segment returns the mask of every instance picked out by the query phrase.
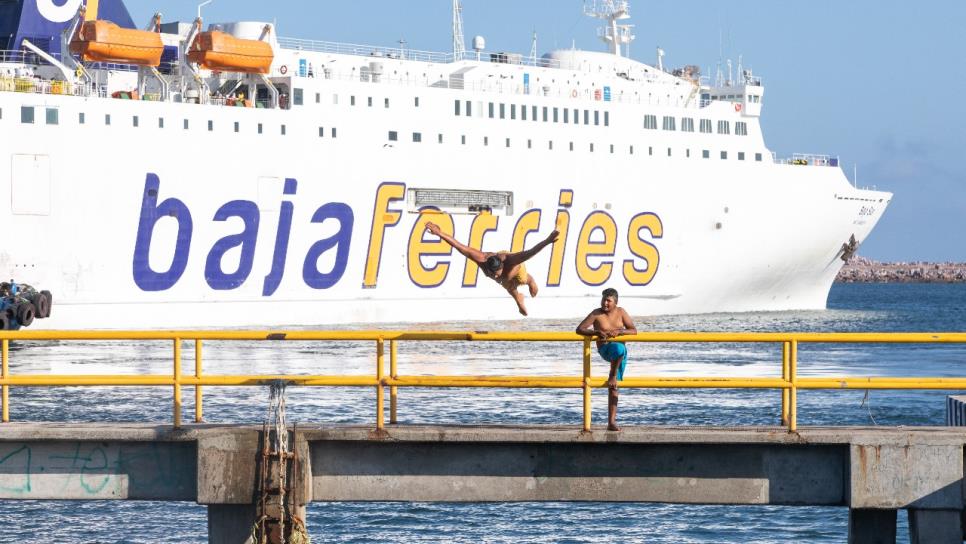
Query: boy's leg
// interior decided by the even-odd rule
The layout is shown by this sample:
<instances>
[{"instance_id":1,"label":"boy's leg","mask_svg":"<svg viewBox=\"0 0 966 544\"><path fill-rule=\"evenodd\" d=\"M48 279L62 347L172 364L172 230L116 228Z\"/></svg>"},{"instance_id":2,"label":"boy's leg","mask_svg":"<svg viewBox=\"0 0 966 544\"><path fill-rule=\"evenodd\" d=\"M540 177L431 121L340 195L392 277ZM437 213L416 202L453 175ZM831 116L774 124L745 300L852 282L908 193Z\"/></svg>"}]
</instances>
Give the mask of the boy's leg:
<instances>
[{"instance_id":1,"label":"boy's leg","mask_svg":"<svg viewBox=\"0 0 966 544\"><path fill-rule=\"evenodd\" d=\"M618 402L618 389L616 375L621 359L611 362L611 368L608 383L608 431L621 431L616 423L616 419Z\"/></svg>"},{"instance_id":2,"label":"boy's leg","mask_svg":"<svg viewBox=\"0 0 966 544\"><path fill-rule=\"evenodd\" d=\"M523 295L515 288L508 288L507 290L509 294L513 297L517 304L519 311L523 316L528 316L527 311L525 306L524 299Z\"/></svg>"},{"instance_id":3,"label":"boy's leg","mask_svg":"<svg viewBox=\"0 0 966 544\"><path fill-rule=\"evenodd\" d=\"M527 284L529 288L529 292L532 298L537 296L538 290L538 286L535 280L532 276L528 274L527 280Z\"/></svg>"}]
</instances>

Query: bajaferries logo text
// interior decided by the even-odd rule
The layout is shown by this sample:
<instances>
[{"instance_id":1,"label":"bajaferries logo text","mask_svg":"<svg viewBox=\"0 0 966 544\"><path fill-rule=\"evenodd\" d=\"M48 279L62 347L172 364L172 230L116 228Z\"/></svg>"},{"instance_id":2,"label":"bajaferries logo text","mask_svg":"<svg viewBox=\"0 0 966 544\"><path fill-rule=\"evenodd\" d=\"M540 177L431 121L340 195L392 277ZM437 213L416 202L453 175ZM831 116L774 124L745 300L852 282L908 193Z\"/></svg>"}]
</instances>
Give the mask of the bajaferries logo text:
<instances>
[{"instance_id":1,"label":"bajaferries logo text","mask_svg":"<svg viewBox=\"0 0 966 544\"><path fill-rule=\"evenodd\" d=\"M187 267L191 250L194 221L186 204L179 199L169 198L159 203L160 180L156 174L148 174L145 183L133 260L133 277L137 286L144 291L155 292L169 290L177 284ZM216 212L212 221L223 222L233 218L240 218L245 226L242 232L220 238L209 251L205 267L205 280L212 289L224 291L238 289L248 280L253 268L260 220L260 213L257 203L245 200L235 200L222 205ZM311 223L323 223L330 220L338 221L338 231L330 237L315 242L307 252L302 269L302 278L306 285L314 289L327 289L337 284L345 272L349 254L354 217L351 209L346 203L330 202L319 207L312 216ZM273 296L281 283L285 271L294 207L291 201L282 201L280 211L271 270L263 280L262 296ZM149 258L156 224L164 217L171 217L177 222L178 230L170 264L166 270L159 271L152 269ZM225 272L222 262L225 254L236 248L240 248L240 259L237 269ZM323 253L336 250L335 263L330 271L318 271L318 262ZM285 179L283 195L294 196L297 191L297 180Z\"/></svg>"}]
</instances>

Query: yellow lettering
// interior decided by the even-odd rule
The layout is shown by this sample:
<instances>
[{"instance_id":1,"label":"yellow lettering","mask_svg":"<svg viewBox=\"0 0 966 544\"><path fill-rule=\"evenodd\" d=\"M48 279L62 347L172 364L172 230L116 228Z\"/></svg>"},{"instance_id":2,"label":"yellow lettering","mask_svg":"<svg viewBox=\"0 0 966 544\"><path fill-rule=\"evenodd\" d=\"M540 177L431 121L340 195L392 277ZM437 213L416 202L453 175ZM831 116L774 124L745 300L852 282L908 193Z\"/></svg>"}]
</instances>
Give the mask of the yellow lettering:
<instances>
[{"instance_id":1,"label":"yellow lettering","mask_svg":"<svg viewBox=\"0 0 966 544\"><path fill-rule=\"evenodd\" d=\"M405 192L405 185L400 183L382 183L377 190L369 244L366 262L363 288L376 288L386 228L398 225L402 215L400 211L388 209L391 202L403 200Z\"/></svg>"},{"instance_id":2,"label":"yellow lettering","mask_svg":"<svg viewBox=\"0 0 966 544\"><path fill-rule=\"evenodd\" d=\"M561 281L567 238L569 232L570 216L568 210L558 210L555 227L560 232L560 236L557 241L552 247L552 250L548 274L547 286L559 286Z\"/></svg>"},{"instance_id":3,"label":"yellow lettering","mask_svg":"<svg viewBox=\"0 0 966 544\"><path fill-rule=\"evenodd\" d=\"M590 265L588 257L612 257L615 253L617 233L617 226L613 219L606 213L598 211L592 213L585 221L579 236L576 251L576 267L578 276L584 283L594 286L601 285L608 281L612 273L613 263L604 259L597 268ZM601 231L603 235L603 241L591 241L592 235L597 230Z\"/></svg>"},{"instance_id":4,"label":"yellow lettering","mask_svg":"<svg viewBox=\"0 0 966 544\"><path fill-rule=\"evenodd\" d=\"M539 230L541 215L541 211L537 209L533 209L523 214L518 221L514 230L511 248L511 252L516 253L524 250L527 236L531 233Z\"/></svg>"},{"instance_id":5,"label":"yellow lettering","mask_svg":"<svg viewBox=\"0 0 966 544\"><path fill-rule=\"evenodd\" d=\"M657 273L660 261L660 255L656 246L643 240L640 231L646 229L655 240L663 237L663 225L659 217L653 213L644 213L634 217L629 224L628 235L628 245L631 253L643 260L646 266L643 270L636 268L634 260L625 260L623 266L623 275L629 285L643 286L649 284Z\"/></svg>"},{"instance_id":6,"label":"yellow lettering","mask_svg":"<svg viewBox=\"0 0 966 544\"><path fill-rule=\"evenodd\" d=\"M432 213L428 214L421 214L415 223L408 245L408 267L410 277L415 284L421 287L435 287L440 285L445 281L450 265L448 261L439 262L427 269L422 262L423 256L448 256L452 254L452 248L447 242L440 240L428 242L424 240L426 226L427 222L434 222L446 233L452 236L455 230L453 219L449 214L441 213Z\"/></svg>"},{"instance_id":7,"label":"yellow lettering","mask_svg":"<svg viewBox=\"0 0 966 544\"><path fill-rule=\"evenodd\" d=\"M470 231L470 236L468 245L482 250L483 244L483 239L486 234L497 230L499 218L488 212L482 212L475 217L472 223ZM463 287L475 287L477 283L479 267L476 263L466 258L466 265L464 270L463 283Z\"/></svg>"}]
</instances>

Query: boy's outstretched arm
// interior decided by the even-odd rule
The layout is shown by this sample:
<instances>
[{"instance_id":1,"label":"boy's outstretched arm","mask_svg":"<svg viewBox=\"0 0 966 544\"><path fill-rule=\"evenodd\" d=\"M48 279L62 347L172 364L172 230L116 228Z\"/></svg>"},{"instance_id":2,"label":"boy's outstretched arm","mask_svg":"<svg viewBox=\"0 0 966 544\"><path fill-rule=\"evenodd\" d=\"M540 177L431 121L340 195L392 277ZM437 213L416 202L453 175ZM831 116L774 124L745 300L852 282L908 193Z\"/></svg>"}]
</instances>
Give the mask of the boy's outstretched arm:
<instances>
[{"instance_id":1,"label":"boy's outstretched arm","mask_svg":"<svg viewBox=\"0 0 966 544\"><path fill-rule=\"evenodd\" d=\"M434 223L430 222L426 224L426 230L442 239L458 251L467 258L477 263L478 265L484 263L486 259L486 255L481 251L463 244L451 236L441 230L439 226Z\"/></svg>"}]
</instances>

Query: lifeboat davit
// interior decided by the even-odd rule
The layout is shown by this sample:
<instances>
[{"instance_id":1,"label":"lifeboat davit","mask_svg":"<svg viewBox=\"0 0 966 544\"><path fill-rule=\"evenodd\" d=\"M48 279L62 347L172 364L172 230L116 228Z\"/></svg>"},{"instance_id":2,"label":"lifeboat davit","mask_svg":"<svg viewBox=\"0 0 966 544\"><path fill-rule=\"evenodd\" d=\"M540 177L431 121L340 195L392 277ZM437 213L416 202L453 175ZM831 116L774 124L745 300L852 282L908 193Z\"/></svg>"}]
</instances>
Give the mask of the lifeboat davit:
<instances>
[{"instance_id":1,"label":"lifeboat davit","mask_svg":"<svg viewBox=\"0 0 966 544\"><path fill-rule=\"evenodd\" d=\"M268 74L274 59L274 53L270 44L259 40L240 39L219 31L201 32L194 41L188 52L189 60L208 70L234 72Z\"/></svg>"},{"instance_id":2,"label":"lifeboat davit","mask_svg":"<svg viewBox=\"0 0 966 544\"><path fill-rule=\"evenodd\" d=\"M81 55L84 61L93 62L105 62L146 66L160 66L164 47L160 34L156 32L123 28L107 20L84 21L70 44L71 53Z\"/></svg>"}]
</instances>

